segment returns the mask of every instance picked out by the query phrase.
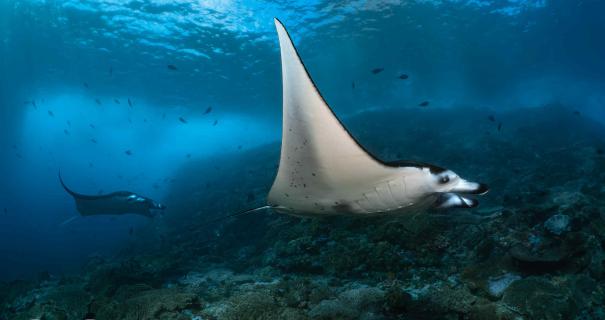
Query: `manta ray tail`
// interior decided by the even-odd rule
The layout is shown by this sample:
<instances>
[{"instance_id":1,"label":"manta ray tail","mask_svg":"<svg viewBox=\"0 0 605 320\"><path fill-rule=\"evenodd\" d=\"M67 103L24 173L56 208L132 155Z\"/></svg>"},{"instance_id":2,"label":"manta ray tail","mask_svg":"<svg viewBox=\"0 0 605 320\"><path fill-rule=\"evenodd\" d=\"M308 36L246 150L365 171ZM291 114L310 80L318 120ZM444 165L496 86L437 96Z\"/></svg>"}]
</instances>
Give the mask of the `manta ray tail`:
<instances>
[{"instance_id":1,"label":"manta ray tail","mask_svg":"<svg viewBox=\"0 0 605 320\"><path fill-rule=\"evenodd\" d=\"M75 220L75 219L79 217L80 216L73 216L69 218L62 222L60 225L62 227L70 223Z\"/></svg>"},{"instance_id":2,"label":"manta ray tail","mask_svg":"<svg viewBox=\"0 0 605 320\"><path fill-rule=\"evenodd\" d=\"M273 208L273 206L267 205L264 206L255 208L236 213L230 214L205 221L202 226L206 226L225 219L233 218L248 214L255 213L264 210Z\"/></svg>"}]
</instances>

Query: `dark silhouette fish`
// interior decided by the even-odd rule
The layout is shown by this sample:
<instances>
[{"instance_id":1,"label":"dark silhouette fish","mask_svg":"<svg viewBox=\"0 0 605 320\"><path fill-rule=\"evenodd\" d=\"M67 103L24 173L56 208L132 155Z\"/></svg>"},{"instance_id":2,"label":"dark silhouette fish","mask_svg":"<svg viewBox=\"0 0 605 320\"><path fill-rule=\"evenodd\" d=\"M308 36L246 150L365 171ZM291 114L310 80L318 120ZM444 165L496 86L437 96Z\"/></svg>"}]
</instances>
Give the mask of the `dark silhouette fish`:
<instances>
[{"instance_id":1,"label":"dark silhouette fish","mask_svg":"<svg viewBox=\"0 0 605 320\"><path fill-rule=\"evenodd\" d=\"M71 122L69 120L66 122L69 127L71 127Z\"/></svg>"},{"instance_id":2,"label":"dark silhouette fish","mask_svg":"<svg viewBox=\"0 0 605 320\"><path fill-rule=\"evenodd\" d=\"M167 68L170 70L171 70L175 71L178 70L176 66L171 64L169 64L168 66L167 64Z\"/></svg>"},{"instance_id":3,"label":"dark silhouette fish","mask_svg":"<svg viewBox=\"0 0 605 320\"><path fill-rule=\"evenodd\" d=\"M385 68L375 68L370 71L374 74L378 74L381 73L384 69Z\"/></svg>"},{"instance_id":4,"label":"dark silhouette fish","mask_svg":"<svg viewBox=\"0 0 605 320\"><path fill-rule=\"evenodd\" d=\"M38 109L38 107L36 105L36 100L26 100L28 101L23 101L23 103L27 105L27 104L31 104L34 109Z\"/></svg>"},{"instance_id":5,"label":"dark silhouette fish","mask_svg":"<svg viewBox=\"0 0 605 320\"><path fill-rule=\"evenodd\" d=\"M97 140L95 138L91 138L90 141L95 144L97 144Z\"/></svg>"},{"instance_id":6,"label":"dark silhouette fish","mask_svg":"<svg viewBox=\"0 0 605 320\"><path fill-rule=\"evenodd\" d=\"M204 114L208 114L212 111L212 107L211 106L209 107L205 110Z\"/></svg>"},{"instance_id":7,"label":"dark silhouette fish","mask_svg":"<svg viewBox=\"0 0 605 320\"><path fill-rule=\"evenodd\" d=\"M5 207L3 210L3 211L5 215L8 214L8 209Z\"/></svg>"},{"instance_id":8,"label":"dark silhouette fish","mask_svg":"<svg viewBox=\"0 0 605 320\"><path fill-rule=\"evenodd\" d=\"M215 120L213 124L213 126L216 126L218 124L218 120Z\"/></svg>"},{"instance_id":9,"label":"dark silhouette fish","mask_svg":"<svg viewBox=\"0 0 605 320\"><path fill-rule=\"evenodd\" d=\"M113 69L111 65L109 68L109 75L112 76L113 74Z\"/></svg>"},{"instance_id":10,"label":"dark silhouette fish","mask_svg":"<svg viewBox=\"0 0 605 320\"><path fill-rule=\"evenodd\" d=\"M54 113L50 110L48 110L48 114L49 116L54 117Z\"/></svg>"},{"instance_id":11,"label":"dark silhouette fish","mask_svg":"<svg viewBox=\"0 0 605 320\"><path fill-rule=\"evenodd\" d=\"M130 227L129 230L129 235L132 236L134 232L134 231L133 227Z\"/></svg>"},{"instance_id":12,"label":"dark silhouette fish","mask_svg":"<svg viewBox=\"0 0 605 320\"><path fill-rule=\"evenodd\" d=\"M574 113L574 115L579 116L581 115L580 111L576 110L572 113Z\"/></svg>"},{"instance_id":13,"label":"dark silhouette fish","mask_svg":"<svg viewBox=\"0 0 605 320\"><path fill-rule=\"evenodd\" d=\"M499 121L497 129L499 131L501 131L502 125L501 121L500 123Z\"/></svg>"},{"instance_id":14,"label":"dark silhouette fish","mask_svg":"<svg viewBox=\"0 0 605 320\"><path fill-rule=\"evenodd\" d=\"M93 196L80 194L73 191L67 187L59 174L60 182L63 187L74 199L76 203L76 207L81 216L106 215L138 214L148 217L153 217L157 211L164 210L165 206L156 202L149 198L144 197L128 191L121 191Z\"/></svg>"},{"instance_id":15,"label":"dark silhouette fish","mask_svg":"<svg viewBox=\"0 0 605 320\"><path fill-rule=\"evenodd\" d=\"M89 126L93 129L95 129L96 128L94 124L89 124Z\"/></svg>"},{"instance_id":16,"label":"dark silhouette fish","mask_svg":"<svg viewBox=\"0 0 605 320\"><path fill-rule=\"evenodd\" d=\"M126 150L125 153L126 155L131 156L132 155L132 151L130 150Z\"/></svg>"},{"instance_id":17,"label":"dark silhouette fish","mask_svg":"<svg viewBox=\"0 0 605 320\"><path fill-rule=\"evenodd\" d=\"M401 74L398 78L402 80L405 80L409 78L410 77L406 74Z\"/></svg>"},{"instance_id":18,"label":"dark silhouette fish","mask_svg":"<svg viewBox=\"0 0 605 320\"><path fill-rule=\"evenodd\" d=\"M428 105L430 104L429 101L424 101L422 102L417 106L424 107L430 106Z\"/></svg>"},{"instance_id":19,"label":"dark silhouette fish","mask_svg":"<svg viewBox=\"0 0 605 320\"><path fill-rule=\"evenodd\" d=\"M352 89L355 89L356 86L354 81L352 81L351 85Z\"/></svg>"},{"instance_id":20,"label":"dark silhouette fish","mask_svg":"<svg viewBox=\"0 0 605 320\"><path fill-rule=\"evenodd\" d=\"M118 99L114 99L114 101L116 104L120 104L120 101Z\"/></svg>"},{"instance_id":21,"label":"dark silhouette fish","mask_svg":"<svg viewBox=\"0 0 605 320\"><path fill-rule=\"evenodd\" d=\"M35 100L30 100L32 101L24 101L24 104L30 104L35 108L33 109L37 109L37 106Z\"/></svg>"},{"instance_id":22,"label":"dark silhouette fish","mask_svg":"<svg viewBox=\"0 0 605 320\"><path fill-rule=\"evenodd\" d=\"M102 104L100 99L96 98L95 101L95 102L97 105L101 105Z\"/></svg>"},{"instance_id":23,"label":"dark silhouette fish","mask_svg":"<svg viewBox=\"0 0 605 320\"><path fill-rule=\"evenodd\" d=\"M495 117L492 115L491 114L488 118L491 122L495 122Z\"/></svg>"},{"instance_id":24,"label":"dark silhouette fish","mask_svg":"<svg viewBox=\"0 0 605 320\"><path fill-rule=\"evenodd\" d=\"M64 129L64 134L69 136L70 134L70 132L66 129Z\"/></svg>"},{"instance_id":25,"label":"dark silhouette fish","mask_svg":"<svg viewBox=\"0 0 605 320\"><path fill-rule=\"evenodd\" d=\"M133 108L132 107L133 105L131 100L129 97L127 100L129 107Z\"/></svg>"},{"instance_id":26,"label":"dark silhouette fish","mask_svg":"<svg viewBox=\"0 0 605 320\"><path fill-rule=\"evenodd\" d=\"M187 120L182 117L179 117L179 121L185 124L187 123Z\"/></svg>"},{"instance_id":27,"label":"dark silhouette fish","mask_svg":"<svg viewBox=\"0 0 605 320\"><path fill-rule=\"evenodd\" d=\"M186 156L188 159L191 158L191 154L188 153Z\"/></svg>"},{"instance_id":28,"label":"dark silhouette fish","mask_svg":"<svg viewBox=\"0 0 605 320\"><path fill-rule=\"evenodd\" d=\"M88 89L89 87L89 85L85 82L83 83L84 87Z\"/></svg>"}]
</instances>

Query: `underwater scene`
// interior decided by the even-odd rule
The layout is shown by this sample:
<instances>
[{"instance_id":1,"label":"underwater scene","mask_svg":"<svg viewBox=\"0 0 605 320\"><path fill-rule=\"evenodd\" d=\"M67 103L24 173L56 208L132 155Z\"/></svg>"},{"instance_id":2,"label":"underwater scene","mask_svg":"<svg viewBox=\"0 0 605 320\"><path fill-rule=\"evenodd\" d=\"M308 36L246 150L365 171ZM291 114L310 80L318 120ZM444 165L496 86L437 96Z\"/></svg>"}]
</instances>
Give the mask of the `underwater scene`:
<instances>
[{"instance_id":1,"label":"underwater scene","mask_svg":"<svg viewBox=\"0 0 605 320\"><path fill-rule=\"evenodd\" d=\"M605 319L605 2L598 0L171 0L0 0L0 320L25 319L173 320L254 319L549 319Z\"/></svg>"}]
</instances>

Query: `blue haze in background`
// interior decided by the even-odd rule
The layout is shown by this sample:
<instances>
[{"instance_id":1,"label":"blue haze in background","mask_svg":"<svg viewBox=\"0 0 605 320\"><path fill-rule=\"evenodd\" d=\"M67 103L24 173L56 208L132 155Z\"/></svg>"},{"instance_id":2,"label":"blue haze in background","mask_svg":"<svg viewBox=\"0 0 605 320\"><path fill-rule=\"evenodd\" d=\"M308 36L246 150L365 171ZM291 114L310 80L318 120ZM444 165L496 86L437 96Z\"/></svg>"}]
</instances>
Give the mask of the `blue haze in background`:
<instances>
[{"instance_id":1,"label":"blue haze in background","mask_svg":"<svg viewBox=\"0 0 605 320\"><path fill-rule=\"evenodd\" d=\"M281 93L279 53L272 17L278 17L286 24L311 74L327 100L342 118L367 109L416 107L420 101L431 100L431 108L454 108L468 106L497 110L538 107L553 103L571 105L588 117L605 123L605 40L604 2L595 0L407 1L400 0L354 1L217 1L18 1L0 0L0 209L0 252L0 279L15 279L44 271L57 272L72 271L92 255L114 255L129 244L128 228L153 225L146 219L137 216L80 218L66 225L61 223L77 214L72 200L61 188L56 177L60 169L67 185L79 192L93 194L118 190L131 190L161 201L172 184L172 175L187 162L219 154L238 156L238 151L277 141L280 137ZM396 80L402 73L410 76L406 82ZM374 68L385 68L379 75L371 74Z\"/></svg>"}]
</instances>

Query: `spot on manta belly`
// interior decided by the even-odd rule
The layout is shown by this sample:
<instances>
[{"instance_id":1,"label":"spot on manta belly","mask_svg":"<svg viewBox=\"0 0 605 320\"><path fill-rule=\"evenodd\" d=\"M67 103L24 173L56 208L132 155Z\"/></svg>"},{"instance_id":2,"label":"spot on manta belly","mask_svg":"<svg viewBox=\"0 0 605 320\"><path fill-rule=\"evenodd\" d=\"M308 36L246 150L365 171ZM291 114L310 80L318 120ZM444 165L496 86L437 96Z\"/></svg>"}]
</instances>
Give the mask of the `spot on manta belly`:
<instances>
[{"instance_id":1,"label":"spot on manta belly","mask_svg":"<svg viewBox=\"0 0 605 320\"><path fill-rule=\"evenodd\" d=\"M335 203L332 207L333 210L339 212L351 212L352 210L352 206L348 203L341 203L335 202Z\"/></svg>"}]
</instances>

